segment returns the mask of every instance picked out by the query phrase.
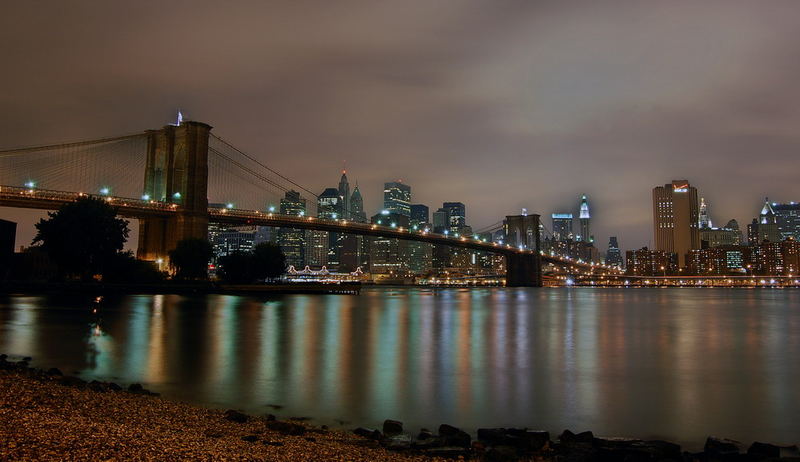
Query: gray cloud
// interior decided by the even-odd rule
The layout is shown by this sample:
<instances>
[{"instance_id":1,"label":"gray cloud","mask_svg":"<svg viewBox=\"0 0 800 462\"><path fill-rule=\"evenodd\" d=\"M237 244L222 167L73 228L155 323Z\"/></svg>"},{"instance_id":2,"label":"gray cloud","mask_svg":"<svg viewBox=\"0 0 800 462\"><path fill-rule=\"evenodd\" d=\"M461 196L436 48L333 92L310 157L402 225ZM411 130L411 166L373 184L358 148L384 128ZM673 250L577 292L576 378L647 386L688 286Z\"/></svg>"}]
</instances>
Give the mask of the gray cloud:
<instances>
[{"instance_id":1,"label":"gray cloud","mask_svg":"<svg viewBox=\"0 0 800 462\"><path fill-rule=\"evenodd\" d=\"M710 202L714 221L750 221L765 194L777 200L796 200L800 112L799 10L793 1L676 1L658 3L633 1L579 2L483 1L215 2L19 2L4 6L0 21L0 52L5 62L0 78L0 146L15 146L138 131L168 123L177 107L281 171L318 191L337 182L342 160L347 159L351 180L358 180L370 211L379 209L382 181L401 178L412 186L415 200L436 208L442 201L461 200L467 204L470 223L479 228L523 207L545 214L577 205L579 193L589 194L595 213L594 232L603 247L608 235L618 235L626 249L648 244L651 231L650 189L678 177L690 179ZM2 209L2 214L29 227L31 213Z\"/></svg>"}]
</instances>

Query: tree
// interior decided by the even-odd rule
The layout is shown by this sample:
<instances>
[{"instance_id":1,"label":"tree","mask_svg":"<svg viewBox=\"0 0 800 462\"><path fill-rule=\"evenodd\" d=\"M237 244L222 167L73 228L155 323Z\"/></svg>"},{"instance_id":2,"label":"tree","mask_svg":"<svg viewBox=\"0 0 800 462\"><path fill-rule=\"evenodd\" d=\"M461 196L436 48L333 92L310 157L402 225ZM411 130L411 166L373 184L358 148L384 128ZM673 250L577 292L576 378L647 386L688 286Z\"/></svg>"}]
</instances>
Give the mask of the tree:
<instances>
[{"instance_id":1,"label":"tree","mask_svg":"<svg viewBox=\"0 0 800 462\"><path fill-rule=\"evenodd\" d=\"M227 283L238 284L243 284L252 283L255 278L253 272L253 254L237 251L219 258L217 274L221 280Z\"/></svg>"},{"instance_id":2,"label":"tree","mask_svg":"<svg viewBox=\"0 0 800 462\"><path fill-rule=\"evenodd\" d=\"M136 259L132 252L128 251L118 253L108 261L104 270L103 277L104 282L148 283L156 283L161 282L165 279L165 274L157 269L153 262L145 261Z\"/></svg>"},{"instance_id":3,"label":"tree","mask_svg":"<svg viewBox=\"0 0 800 462\"><path fill-rule=\"evenodd\" d=\"M207 279L208 275L208 263L213 255L213 251L211 245L206 239L198 238L192 238L179 241L175 249L169 252L169 261L170 265L175 271L175 279Z\"/></svg>"},{"instance_id":4,"label":"tree","mask_svg":"<svg viewBox=\"0 0 800 462\"><path fill-rule=\"evenodd\" d=\"M40 220L36 225L37 233L32 244L41 243L42 248L59 269L60 276L77 275L86 280L97 274L102 274L108 261L121 251L129 235L128 221L116 217L117 210L102 199L87 197L65 205L55 212L48 212L49 218Z\"/></svg>"},{"instance_id":5,"label":"tree","mask_svg":"<svg viewBox=\"0 0 800 462\"><path fill-rule=\"evenodd\" d=\"M266 279L274 279L284 274L286 267L286 259L284 254L280 247L276 244L271 242L264 242L255 246L253 254L253 271L254 279L262 281Z\"/></svg>"}]
</instances>

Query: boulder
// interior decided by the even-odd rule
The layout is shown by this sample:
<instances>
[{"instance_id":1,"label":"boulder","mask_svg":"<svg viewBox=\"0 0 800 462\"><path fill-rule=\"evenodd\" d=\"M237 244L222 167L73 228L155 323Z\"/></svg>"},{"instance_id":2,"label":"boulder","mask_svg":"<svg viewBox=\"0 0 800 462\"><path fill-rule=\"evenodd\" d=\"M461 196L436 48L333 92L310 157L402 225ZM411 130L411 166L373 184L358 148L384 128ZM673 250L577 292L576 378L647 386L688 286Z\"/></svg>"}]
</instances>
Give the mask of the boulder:
<instances>
[{"instance_id":1,"label":"boulder","mask_svg":"<svg viewBox=\"0 0 800 462\"><path fill-rule=\"evenodd\" d=\"M411 437L406 434L397 434L385 437L381 442L382 446L390 450L407 450L411 448L412 442Z\"/></svg>"},{"instance_id":2,"label":"boulder","mask_svg":"<svg viewBox=\"0 0 800 462\"><path fill-rule=\"evenodd\" d=\"M403 426L402 422L394 420L386 419L383 424L383 434L387 436L399 435L403 433Z\"/></svg>"},{"instance_id":3,"label":"boulder","mask_svg":"<svg viewBox=\"0 0 800 462\"><path fill-rule=\"evenodd\" d=\"M276 420L274 421L269 421L266 423L266 427L271 430L276 431L282 434L287 435L299 436L306 433L306 428L302 425L293 422L281 421Z\"/></svg>"},{"instance_id":4,"label":"boulder","mask_svg":"<svg viewBox=\"0 0 800 462\"><path fill-rule=\"evenodd\" d=\"M128 392L138 394L146 394L146 391L141 384L137 383L132 383L134 384L130 384L128 388Z\"/></svg>"},{"instance_id":5,"label":"boulder","mask_svg":"<svg viewBox=\"0 0 800 462\"><path fill-rule=\"evenodd\" d=\"M507 440L507 444L525 452L533 452L542 450L550 441L549 431L542 431L523 429L512 429L506 429Z\"/></svg>"},{"instance_id":6,"label":"boulder","mask_svg":"<svg viewBox=\"0 0 800 462\"><path fill-rule=\"evenodd\" d=\"M594 437L592 431L586 431L576 434L568 430L564 430L559 437L559 441L565 445L586 443L593 444Z\"/></svg>"},{"instance_id":7,"label":"boulder","mask_svg":"<svg viewBox=\"0 0 800 462\"><path fill-rule=\"evenodd\" d=\"M63 373L57 368L50 368L49 370L48 368L47 374L51 376L63 376Z\"/></svg>"},{"instance_id":8,"label":"boulder","mask_svg":"<svg viewBox=\"0 0 800 462\"><path fill-rule=\"evenodd\" d=\"M709 436L706 441L704 448L704 452L713 456L723 456L737 454L741 453L743 444L738 441L722 438L711 436Z\"/></svg>"},{"instance_id":9,"label":"boulder","mask_svg":"<svg viewBox=\"0 0 800 462\"><path fill-rule=\"evenodd\" d=\"M107 386L105 383L97 381L98 380L92 380L88 385L88 389L98 392L106 392L107 390Z\"/></svg>"},{"instance_id":10,"label":"boulder","mask_svg":"<svg viewBox=\"0 0 800 462\"><path fill-rule=\"evenodd\" d=\"M111 382L109 383L108 384L108 388L113 391L121 391L123 388L119 385L117 383Z\"/></svg>"},{"instance_id":11,"label":"boulder","mask_svg":"<svg viewBox=\"0 0 800 462\"><path fill-rule=\"evenodd\" d=\"M248 422L249 416L237 410L230 409L225 411L224 415L224 419L227 420L238 423L243 423Z\"/></svg>"},{"instance_id":12,"label":"boulder","mask_svg":"<svg viewBox=\"0 0 800 462\"><path fill-rule=\"evenodd\" d=\"M517 451L514 447L499 445L491 448L487 451L483 459L488 462L511 462L516 461L520 458Z\"/></svg>"},{"instance_id":13,"label":"boulder","mask_svg":"<svg viewBox=\"0 0 800 462\"><path fill-rule=\"evenodd\" d=\"M471 443L471 436L458 428L447 424L443 424L439 426L439 438L442 440L443 446L450 447L454 447L469 448Z\"/></svg>"},{"instance_id":14,"label":"boulder","mask_svg":"<svg viewBox=\"0 0 800 462\"><path fill-rule=\"evenodd\" d=\"M486 443L491 446L496 446L505 444L507 440L506 429L504 428L479 428L477 431L477 438L478 440Z\"/></svg>"},{"instance_id":15,"label":"boulder","mask_svg":"<svg viewBox=\"0 0 800 462\"><path fill-rule=\"evenodd\" d=\"M352 431L355 434L369 439L376 440L381 440L382 436L379 430L375 429L368 429L363 427L359 427Z\"/></svg>"},{"instance_id":16,"label":"boulder","mask_svg":"<svg viewBox=\"0 0 800 462\"><path fill-rule=\"evenodd\" d=\"M779 446L767 443L754 442L747 451L747 455L755 456L759 458L800 458L800 451L796 445L788 446Z\"/></svg>"},{"instance_id":17,"label":"boulder","mask_svg":"<svg viewBox=\"0 0 800 462\"><path fill-rule=\"evenodd\" d=\"M435 436L431 431L425 428L422 428L419 433L417 437L417 440L425 440L434 438Z\"/></svg>"}]
</instances>

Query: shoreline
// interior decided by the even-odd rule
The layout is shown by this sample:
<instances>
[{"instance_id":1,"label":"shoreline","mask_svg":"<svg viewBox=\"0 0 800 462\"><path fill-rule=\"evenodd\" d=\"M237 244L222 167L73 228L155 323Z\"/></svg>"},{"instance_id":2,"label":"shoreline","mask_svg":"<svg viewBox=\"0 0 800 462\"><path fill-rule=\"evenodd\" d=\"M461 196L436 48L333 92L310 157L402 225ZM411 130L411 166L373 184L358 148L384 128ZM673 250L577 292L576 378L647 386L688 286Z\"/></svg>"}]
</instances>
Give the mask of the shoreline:
<instances>
[{"instance_id":1,"label":"shoreline","mask_svg":"<svg viewBox=\"0 0 800 462\"><path fill-rule=\"evenodd\" d=\"M359 283L345 282L338 284L324 284L304 283L233 285L209 283L159 283L151 284L129 283L72 282L9 282L0 284L0 294L10 295L71 294L90 294L97 295L118 294L125 295L150 294L203 295L208 294L241 295L305 294L358 294L363 286Z\"/></svg>"},{"instance_id":2,"label":"shoreline","mask_svg":"<svg viewBox=\"0 0 800 462\"><path fill-rule=\"evenodd\" d=\"M477 438L451 425L441 424L435 433L425 429L416 435L405 434L402 422L386 420L382 429L357 428L349 431L311 425L301 418L278 420L274 415L254 416L235 410L223 410L162 398L134 383L125 387L109 382L85 381L77 377L65 376L56 369L43 370L28 366L30 358L8 362L6 354L0 356L0 460L91 460L124 459L177 460L183 459L409 461L470 460L503 461L559 461L628 460L645 461L774 460L778 458L800 458L798 447L755 442L748 448L739 442L715 437L708 438L702 452L692 453L669 441L597 437L589 431L575 434L567 430L552 439L549 432L515 428L485 428L477 430Z\"/></svg>"}]
</instances>

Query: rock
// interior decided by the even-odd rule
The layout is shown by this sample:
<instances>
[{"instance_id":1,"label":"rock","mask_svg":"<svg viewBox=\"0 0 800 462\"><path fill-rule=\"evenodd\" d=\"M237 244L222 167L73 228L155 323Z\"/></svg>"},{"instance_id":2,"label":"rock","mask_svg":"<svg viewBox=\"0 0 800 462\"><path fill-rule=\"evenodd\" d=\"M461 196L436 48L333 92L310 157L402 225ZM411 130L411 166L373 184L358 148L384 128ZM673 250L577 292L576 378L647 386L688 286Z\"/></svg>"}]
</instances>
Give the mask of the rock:
<instances>
[{"instance_id":1,"label":"rock","mask_svg":"<svg viewBox=\"0 0 800 462\"><path fill-rule=\"evenodd\" d=\"M57 368L51 368L47 370L47 374L51 376L63 376L63 373Z\"/></svg>"},{"instance_id":2,"label":"rock","mask_svg":"<svg viewBox=\"0 0 800 462\"><path fill-rule=\"evenodd\" d=\"M425 440L430 439L435 437L435 435L429 430L425 428L422 428L419 433L417 437L417 440Z\"/></svg>"},{"instance_id":3,"label":"rock","mask_svg":"<svg viewBox=\"0 0 800 462\"><path fill-rule=\"evenodd\" d=\"M396 434L388 436L381 441L381 443L386 449L398 451L401 450L406 450L410 449L412 444L411 437L406 434Z\"/></svg>"},{"instance_id":4,"label":"rock","mask_svg":"<svg viewBox=\"0 0 800 462\"><path fill-rule=\"evenodd\" d=\"M383 434L387 436L399 435L403 433L403 426L402 422L394 420L386 419L383 424Z\"/></svg>"},{"instance_id":5,"label":"rock","mask_svg":"<svg viewBox=\"0 0 800 462\"><path fill-rule=\"evenodd\" d=\"M276 416L272 414L267 414L266 419L268 422L275 421L277 420Z\"/></svg>"},{"instance_id":6,"label":"rock","mask_svg":"<svg viewBox=\"0 0 800 462\"><path fill-rule=\"evenodd\" d=\"M66 386L70 386L75 387L82 388L86 386L86 381L83 380L77 377L71 376L61 376L58 380L59 383Z\"/></svg>"},{"instance_id":7,"label":"rock","mask_svg":"<svg viewBox=\"0 0 800 462\"><path fill-rule=\"evenodd\" d=\"M134 383L129 385L128 390L129 392L137 394L142 394L146 391L145 390L141 384L137 383Z\"/></svg>"},{"instance_id":8,"label":"rock","mask_svg":"<svg viewBox=\"0 0 800 462\"><path fill-rule=\"evenodd\" d=\"M704 452L713 456L723 456L737 454L741 453L742 449L742 443L734 440L709 436L704 447Z\"/></svg>"},{"instance_id":9,"label":"rock","mask_svg":"<svg viewBox=\"0 0 800 462\"><path fill-rule=\"evenodd\" d=\"M457 428L447 424L442 424L439 428L439 438L442 440L443 446L448 446L466 448L470 448L471 436L467 433Z\"/></svg>"},{"instance_id":10,"label":"rock","mask_svg":"<svg viewBox=\"0 0 800 462\"><path fill-rule=\"evenodd\" d=\"M316 438L314 437L305 437L304 439L309 442L316 442Z\"/></svg>"},{"instance_id":11,"label":"rock","mask_svg":"<svg viewBox=\"0 0 800 462\"><path fill-rule=\"evenodd\" d=\"M355 434L369 439L376 440L381 440L382 436L379 430L375 429L368 429L363 427L359 427L352 431Z\"/></svg>"},{"instance_id":12,"label":"rock","mask_svg":"<svg viewBox=\"0 0 800 462\"><path fill-rule=\"evenodd\" d=\"M507 440L506 432L506 428L479 428L477 431L477 439L486 443L491 446L496 446L505 444Z\"/></svg>"},{"instance_id":13,"label":"rock","mask_svg":"<svg viewBox=\"0 0 800 462\"><path fill-rule=\"evenodd\" d=\"M589 443L589 444L593 443L594 437L592 431L586 431L576 434L569 430L565 430L559 437L559 441L563 444L567 445L574 444Z\"/></svg>"},{"instance_id":14,"label":"rock","mask_svg":"<svg viewBox=\"0 0 800 462\"><path fill-rule=\"evenodd\" d=\"M656 440L650 441L644 441L636 439L622 438L594 438L594 447L597 449L598 457L604 460L653 460L657 461L670 460L682 460L682 453L679 445L669 442Z\"/></svg>"},{"instance_id":15,"label":"rock","mask_svg":"<svg viewBox=\"0 0 800 462\"><path fill-rule=\"evenodd\" d=\"M227 420L239 423L244 423L248 421L249 417L245 414L236 410L230 409L225 411L224 415L224 419Z\"/></svg>"},{"instance_id":16,"label":"rock","mask_svg":"<svg viewBox=\"0 0 800 462\"><path fill-rule=\"evenodd\" d=\"M550 441L549 432L524 429L512 429L506 429L507 440L507 444L525 452L533 452L542 450Z\"/></svg>"},{"instance_id":17,"label":"rock","mask_svg":"<svg viewBox=\"0 0 800 462\"><path fill-rule=\"evenodd\" d=\"M282 434L287 435L299 436L306 433L306 428L302 425L296 423L285 421L279 421L269 421L266 423L266 427L271 430L276 431Z\"/></svg>"},{"instance_id":18,"label":"rock","mask_svg":"<svg viewBox=\"0 0 800 462\"><path fill-rule=\"evenodd\" d=\"M788 446L779 446L767 443L754 442L747 451L748 455L756 456L760 458L800 458L800 451L796 445Z\"/></svg>"},{"instance_id":19,"label":"rock","mask_svg":"<svg viewBox=\"0 0 800 462\"><path fill-rule=\"evenodd\" d=\"M444 441L440 438L435 436L431 436L424 439L418 439L413 441L411 445L412 448L420 450L425 450L444 446Z\"/></svg>"},{"instance_id":20,"label":"rock","mask_svg":"<svg viewBox=\"0 0 800 462\"><path fill-rule=\"evenodd\" d=\"M468 456L469 452L466 448L462 447L454 446L444 446L442 447L437 447L423 450L422 452L426 455L430 456L451 458L464 457Z\"/></svg>"},{"instance_id":21,"label":"rock","mask_svg":"<svg viewBox=\"0 0 800 462\"><path fill-rule=\"evenodd\" d=\"M517 451L514 447L508 446L498 445L500 446L495 446L488 450L486 454L484 459L488 462L510 462L517 461L519 457Z\"/></svg>"},{"instance_id":22,"label":"rock","mask_svg":"<svg viewBox=\"0 0 800 462\"><path fill-rule=\"evenodd\" d=\"M103 383L96 380L92 380L88 385L88 389L98 392L103 392L107 391L107 385Z\"/></svg>"},{"instance_id":23,"label":"rock","mask_svg":"<svg viewBox=\"0 0 800 462\"><path fill-rule=\"evenodd\" d=\"M119 385L117 383L111 382L109 383L108 384L108 388L113 391L121 391L123 388Z\"/></svg>"},{"instance_id":24,"label":"rock","mask_svg":"<svg viewBox=\"0 0 800 462\"><path fill-rule=\"evenodd\" d=\"M257 442L259 439L260 438L256 435L248 435L241 437L242 440L248 442Z\"/></svg>"}]
</instances>

